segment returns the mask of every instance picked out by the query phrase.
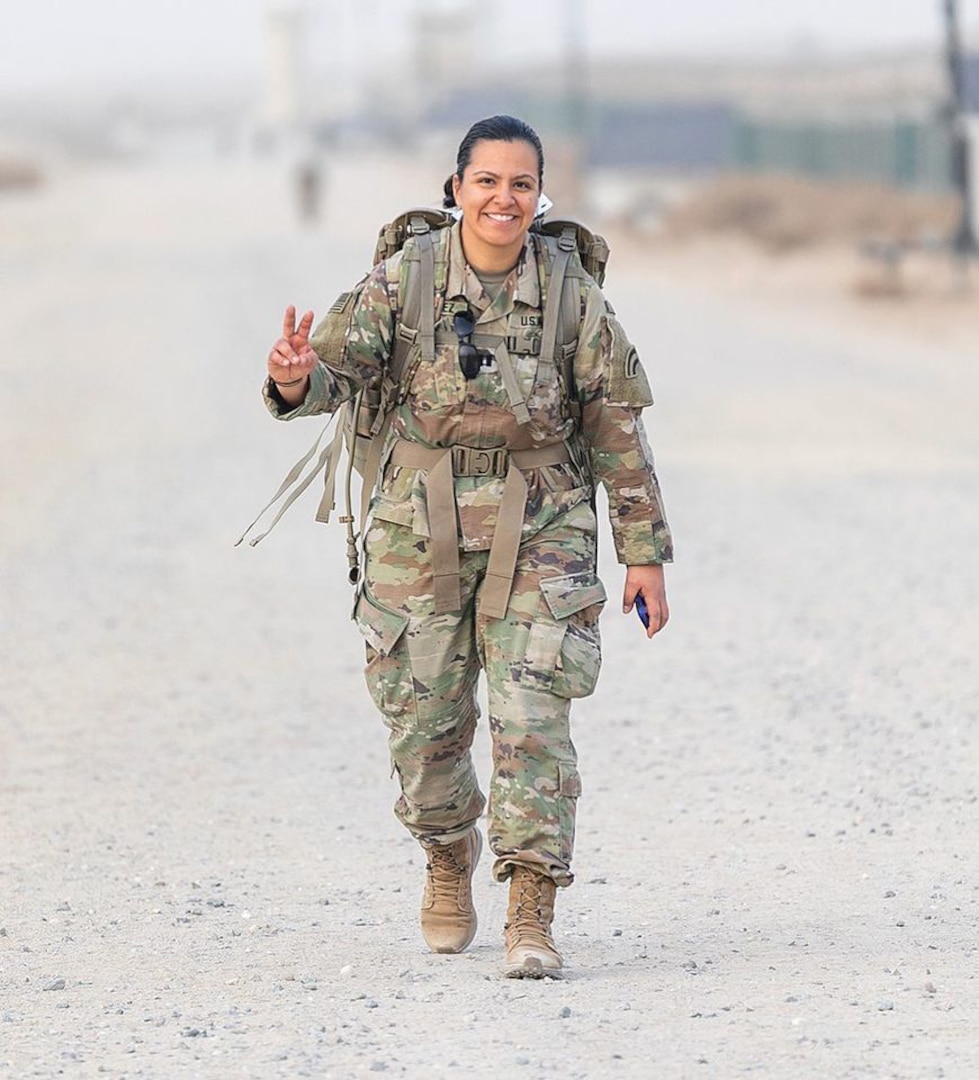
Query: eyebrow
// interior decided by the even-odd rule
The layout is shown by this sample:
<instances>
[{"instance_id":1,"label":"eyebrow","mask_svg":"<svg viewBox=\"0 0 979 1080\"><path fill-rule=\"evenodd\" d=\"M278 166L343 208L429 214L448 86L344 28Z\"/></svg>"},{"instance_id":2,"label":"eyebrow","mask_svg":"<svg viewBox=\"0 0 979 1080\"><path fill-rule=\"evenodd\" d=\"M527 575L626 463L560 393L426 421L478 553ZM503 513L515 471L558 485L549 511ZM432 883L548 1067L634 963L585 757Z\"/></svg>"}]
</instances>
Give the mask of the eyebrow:
<instances>
[{"instance_id":1,"label":"eyebrow","mask_svg":"<svg viewBox=\"0 0 979 1080\"><path fill-rule=\"evenodd\" d=\"M500 174L495 173L490 170L480 169L474 169L474 175L485 175L494 178L500 178ZM513 177L514 180L521 179L529 179L533 180L537 178L532 173L525 173L523 174L519 174Z\"/></svg>"}]
</instances>

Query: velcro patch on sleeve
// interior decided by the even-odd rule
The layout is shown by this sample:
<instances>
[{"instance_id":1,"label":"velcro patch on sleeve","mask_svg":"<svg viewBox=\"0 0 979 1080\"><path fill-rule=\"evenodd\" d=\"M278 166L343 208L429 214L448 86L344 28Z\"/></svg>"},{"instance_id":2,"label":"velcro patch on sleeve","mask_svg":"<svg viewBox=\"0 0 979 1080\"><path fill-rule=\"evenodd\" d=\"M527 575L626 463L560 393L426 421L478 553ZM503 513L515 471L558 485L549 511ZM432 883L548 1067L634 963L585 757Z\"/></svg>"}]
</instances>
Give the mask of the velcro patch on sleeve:
<instances>
[{"instance_id":1,"label":"velcro patch on sleeve","mask_svg":"<svg viewBox=\"0 0 979 1080\"><path fill-rule=\"evenodd\" d=\"M356 299L361 290L357 289L341 293L316 328L309 342L322 361L337 370L342 366L342 356L347 332L353 312Z\"/></svg>"},{"instance_id":2,"label":"velcro patch on sleeve","mask_svg":"<svg viewBox=\"0 0 979 1080\"><path fill-rule=\"evenodd\" d=\"M330 308L328 314L341 314L347 309L355 293L351 291L342 292Z\"/></svg>"},{"instance_id":3,"label":"velcro patch on sleeve","mask_svg":"<svg viewBox=\"0 0 979 1080\"><path fill-rule=\"evenodd\" d=\"M643 408L654 403L647 377L636 349L626 336L623 329L615 318L606 318L607 331L611 340L607 355L607 371L605 399L609 405Z\"/></svg>"}]
</instances>

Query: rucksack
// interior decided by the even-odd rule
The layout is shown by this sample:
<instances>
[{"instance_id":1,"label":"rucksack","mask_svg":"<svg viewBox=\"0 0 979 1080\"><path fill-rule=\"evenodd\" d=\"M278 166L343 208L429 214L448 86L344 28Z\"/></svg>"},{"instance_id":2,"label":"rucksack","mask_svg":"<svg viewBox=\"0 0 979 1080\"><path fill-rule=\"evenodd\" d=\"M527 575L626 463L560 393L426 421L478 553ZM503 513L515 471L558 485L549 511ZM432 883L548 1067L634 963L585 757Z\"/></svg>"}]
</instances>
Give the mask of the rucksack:
<instances>
[{"instance_id":1,"label":"rucksack","mask_svg":"<svg viewBox=\"0 0 979 1080\"><path fill-rule=\"evenodd\" d=\"M435 362L435 311L438 294L444 294L447 276L447 231L457 220L449 211L414 207L380 228L373 258L374 266L402 250L397 332L387 371L337 410L338 426L331 443L321 452L309 474L299 479L315 455L333 416L308 452L295 464L274 495L235 544L240 544L268 510L289 493L267 529L248 543L255 547L274 527L280 518L323 469L324 489L316 514L316 521L328 522L335 507L335 485L340 462L346 452L345 513L339 520L347 526L348 578L355 585L359 577L359 541L378 474L391 413L407 393L416 365ZM569 218L549 221L540 218L530 228L539 267L543 267L541 357L556 363L570 415L578 422L581 410L574 391L573 363L582 311L582 283L588 276L602 286L610 250L604 238ZM367 275L351 290L340 294L317 329L315 338L317 354L340 360L355 305L367 280ZM353 470L362 477L359 531L355 533L351 489Z\"/></svg>"}]
</instances>

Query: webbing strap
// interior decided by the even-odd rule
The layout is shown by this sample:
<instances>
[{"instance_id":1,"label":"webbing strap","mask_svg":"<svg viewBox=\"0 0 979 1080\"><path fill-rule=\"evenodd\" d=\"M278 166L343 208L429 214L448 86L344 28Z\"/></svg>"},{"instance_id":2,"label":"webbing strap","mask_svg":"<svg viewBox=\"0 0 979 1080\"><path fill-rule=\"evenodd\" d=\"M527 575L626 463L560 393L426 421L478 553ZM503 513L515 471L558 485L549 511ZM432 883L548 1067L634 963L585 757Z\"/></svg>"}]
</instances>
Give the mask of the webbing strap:
<instances>
[{"instance_id":1,"label":"webbing strap","mask_svg":"<svg viewBox=\"0 0 979 1080\"><path fill-rule=\"evenodd\" d=\"M531 417L527 406L525 397L522 392L505 343L501 343L496 346L494 353L511 408L518 425L524 425L530 422Z\"/></svg>"},{"instance_id":2,"label":"webbing strap","mask_svg":"<svg viewBox=\"0 0 979 1080\"><path fill-rule=\"evenodd\" d=\"M328 523L332 511L335 507L335 492L336 476L346 440L344 431L345 419L339 422L337 429L329 445L324 475L324 490L315 517L316 522ZM349 409L349 402L343 408Z\"/></svg>"},{"instance_id":3,"label":"webbing strap","mask_svg":"<svg viewBox=\"0 0 979 1080\"><path fill-rule=\"evenodd\" d=\"M522 533L528 488L523 475L512 461L505 482L484 581L477 606L479 612L490 618L503 619L506 614Z\"/></svg>"},{"instance_id":4,"label":"webbing strap","mask_svg":"<svg viewBox=\"0 0 979 1080\"><path fill-rule=\"evenodd\" d=\"M522 470L570 462L573 458L564 442L536 449L483 451L467 447L429 448L399 439L395 443L389 460L396 465L428 470L427 502L431 539L436 613L440 614L461 609L458 526L454 484L453 459L490 458L496 454L506 454L506 475L497 524L490 550L485 581L478 605L480 611L493 618L503 618L506 612L522 535L527 489Z\"/></svg>"},{"instance_id":5,"label":"webbing strap","mask_svg":"<svg viewBox=\"0 0 979 1080\"><path fill-rule=\"evenodd\" d=\"M372 494L375 487L380 473L384 447L392 413L390 409L385 415L384 419L377 432L372 438L365 464L362 481L359 523L359 534L363 538Z\"/></svg>"},{"instance_id":6,"label":"webbing strap","mask_svg":"<svg viewBox=\"0 0 979 1080\"><path fill-rule=\"evenodd\" d=\"M314 456L324 435L335 417L333 413L320 432L312 446L292 467L273 496L239 538L234 546L240 545L269 509L291 488L296 484L306 466ZM249 545L254 547L272 531L285 512L308 487L313 480L324 467L332 451L332 443L322 451L312 471L294 489L278 511L267 529L249 541Z\"/></svg>"},{"instance_id":7,"label":"webbing strap","mask_svg":"<svg viewBox=\"0 0 979 1080\"><path fill-rule=\"evenodd\" d=\"M574 227L568 227L563 231L559 241L558 251L553 260L544 309L541 352L541 363L554 363L561 304L564 282L571 256L575 249L574 234Z\"/></svg>"},{"instance_id":8,"label":"webbing strap","mask_svg":"<svg viewBox=\"0 0 979 1080\"><path fill-rule=\"evenodd\" d=\"M434 313L435 279L435 260L433 246L433 238L427 222L421 217L413 218L411 223L419 260L418 282L420 306L417 325L412 313L408 314L406 305L405 320L409 326L418 325L422 359L424 363L434 363L435 356Z\"/></svg>"},{"instance_id":9,"label":"webbing strap","mask_svg":"<svg viewBox=\"0 0 979 1080\"><path fill-rule=\"evenodd\" d=\"M435 613L439 614L461 610L461 593L457 513L451 455L443 451L439 460L429 472L427 501L431 540Z\"/></svg>"}]
</instances>

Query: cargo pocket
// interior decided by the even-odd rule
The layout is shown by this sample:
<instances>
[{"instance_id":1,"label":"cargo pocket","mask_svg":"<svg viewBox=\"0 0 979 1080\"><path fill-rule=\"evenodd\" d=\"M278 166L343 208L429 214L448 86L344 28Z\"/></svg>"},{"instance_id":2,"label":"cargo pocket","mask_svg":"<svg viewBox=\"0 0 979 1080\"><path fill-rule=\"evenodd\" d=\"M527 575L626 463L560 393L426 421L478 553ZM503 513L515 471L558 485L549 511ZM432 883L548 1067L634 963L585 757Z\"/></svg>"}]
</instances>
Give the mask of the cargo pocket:
<instances>
[{"instance_id":1,"label":"cargo pocket","mask_svg":"<svg viewBox=\"0 0 979 1080\"><path fill-rule=\"evenodd\" d=\"M414 706L413 688L404 637L408 622L408 616L382 607L364 587L358 600L354 615L358 628L365 639L367 660L365 674L368 689L377 708L387 716L400 716Z\"/></svg>"},{"instance_id":2,"label":"cargo pocket","mask_svg":"<svg viewBox=\"0 0 979 1080\"><path fill-rule=\"evenodd\" d=\"M588 696L594 691L601 665L599 617L606 600L605 588L595 573L591 571L544 579L540 584L542 602L528 638L524 674L541 688L565 698L579 698Z\"/></svg>"}]
</instances>

